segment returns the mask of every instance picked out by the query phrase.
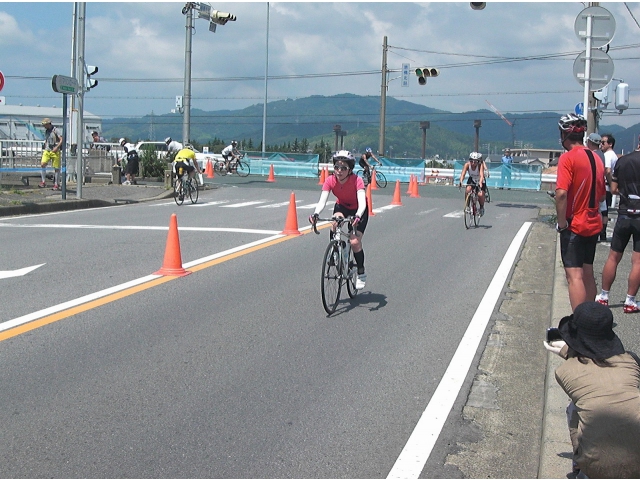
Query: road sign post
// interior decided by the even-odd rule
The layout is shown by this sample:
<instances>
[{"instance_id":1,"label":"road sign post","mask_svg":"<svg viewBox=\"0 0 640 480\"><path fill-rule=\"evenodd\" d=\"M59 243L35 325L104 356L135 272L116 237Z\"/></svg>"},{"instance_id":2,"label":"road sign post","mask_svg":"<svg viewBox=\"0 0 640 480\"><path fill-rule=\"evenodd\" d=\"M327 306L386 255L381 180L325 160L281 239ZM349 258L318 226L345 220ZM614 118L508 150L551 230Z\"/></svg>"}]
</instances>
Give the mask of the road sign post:
<instances>
[{"instance_id":1,"label":"road sign post","mask_svg":"<svg viewBox=\"0 0 640 480\"><path fill-rule=\"evenodd\" d=\"M67 95L74 95L78 93L79 85L76 78L59 75L54 75L52 78L52 88L55 92L63 94L63 111L62 115L63 125L63 129L61 149L61 161L62 199L66 201L66 178L67 174L66 169L66 155L67 133ZM79 176L77 182L82 182L81 171Z\"/></svg>"}]
</instances>

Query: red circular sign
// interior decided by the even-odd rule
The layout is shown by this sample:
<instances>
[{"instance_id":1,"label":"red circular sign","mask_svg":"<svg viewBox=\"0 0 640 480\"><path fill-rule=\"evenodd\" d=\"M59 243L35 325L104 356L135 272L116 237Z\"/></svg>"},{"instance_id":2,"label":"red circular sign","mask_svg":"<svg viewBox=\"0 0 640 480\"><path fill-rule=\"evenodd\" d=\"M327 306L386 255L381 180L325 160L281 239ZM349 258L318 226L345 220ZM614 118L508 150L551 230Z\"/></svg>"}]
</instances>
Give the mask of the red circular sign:
<instances>
[{"instance_id":1,"label":"red circular sign","mask_svg":"<svg viewBox=\"0 0 640 480\"><path fill-rule=\"evenodd\" d=\"M0 92L3 88L5 83L5 79L4 76L0 70Z\"/></svg>"}]
</instances>

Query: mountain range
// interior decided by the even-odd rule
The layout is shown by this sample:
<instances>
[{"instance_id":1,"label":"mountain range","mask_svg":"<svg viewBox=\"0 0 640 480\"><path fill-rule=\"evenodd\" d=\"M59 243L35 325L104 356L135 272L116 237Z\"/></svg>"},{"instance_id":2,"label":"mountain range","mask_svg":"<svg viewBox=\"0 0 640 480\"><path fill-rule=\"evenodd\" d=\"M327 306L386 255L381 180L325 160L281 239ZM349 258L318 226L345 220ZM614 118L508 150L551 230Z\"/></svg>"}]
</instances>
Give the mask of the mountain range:
<instances>
[{"instance_id":1,"label":"mountain range","mask_svg":"<svg viewBox=\"0 0 640 480\"><path fill-rule=\"evenodd\" d=\"M492 111L486 109L460 113L453 113L389 97L386 104L385 156L419 158L421 154L423 133L419 123L427 121L431 124L426 132L426 158L438 155L442 158L461 158L473 150L476 132L474 121L480 120L481 125L478 129L479 148L482 152L495 153L506 147L523 146L531 148L558 149L558 112L547 112L504 115L511 124ZM334 126L338 125L347 133L342 139L345 149L362 151L367 147L378 150L380 122L380 97L342 94L333 96L315 96L267 102L266 139L267 149L307 139L311 148L322 140L333 148L335 140ZM202 144L227 143L234 139L241 141L244 148L250 143L254 150L259 150L262 140L263 104L257 104L237 110L204 111L192 108L190 132L192 141ZM141 118L122 118L102 119L103 136L113 139L124 137L130 140L161 140L169 136L179 140L182 136L182 116L179 112L160 115L147 115ZM616 139L616 152L629 151L637 146L640 123L628 128L613 124L599 127L600 133L612 133Z\"/></svg>"}]
</instances>

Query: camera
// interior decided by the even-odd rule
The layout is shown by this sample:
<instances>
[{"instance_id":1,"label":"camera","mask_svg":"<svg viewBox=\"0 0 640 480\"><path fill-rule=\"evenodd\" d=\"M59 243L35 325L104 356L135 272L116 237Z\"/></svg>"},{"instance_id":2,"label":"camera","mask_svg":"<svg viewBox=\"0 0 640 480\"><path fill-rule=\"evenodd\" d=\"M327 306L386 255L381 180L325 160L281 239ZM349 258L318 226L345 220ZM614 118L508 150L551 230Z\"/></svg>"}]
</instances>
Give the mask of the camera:
<instances>
[{"instance_id":1,"label":"camera","mask_svg":"<svg viewBox=\"0 0 640 480\"><path fill-rule=\"evenodd\" d=\"M559 331L558 328L552 327L551 327L547 329L546 335L546 339L547 343L550 343L554 341L561 340L562 340L562 336L561 336Z\"/></svg>"}]
</instances>

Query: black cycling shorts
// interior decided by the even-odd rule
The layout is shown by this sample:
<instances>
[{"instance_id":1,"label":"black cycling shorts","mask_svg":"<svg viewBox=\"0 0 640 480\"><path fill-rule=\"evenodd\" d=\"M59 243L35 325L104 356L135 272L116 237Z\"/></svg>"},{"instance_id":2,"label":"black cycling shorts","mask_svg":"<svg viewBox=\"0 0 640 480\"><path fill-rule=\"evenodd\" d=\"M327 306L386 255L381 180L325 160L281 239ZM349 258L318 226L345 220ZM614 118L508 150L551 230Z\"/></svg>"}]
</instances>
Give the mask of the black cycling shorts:
<instances>
[{"instance_id":1,"label":"black cycling shorts","mask_svg":"<svg viewBox=\"0 0 640 480\"><path fill-rule=\"evenodd\" d=\"M337 203L334 206L333 212L334 214L338 212L342 213L346 217L353 216L357 213L357 209L349 209ZM361 219L356 228L356 230L364 234L368 221L369 216L368 213L368 205L361 218Z\"/></svg>"},{"instance_id":2,"label":"black cycling shorts","mask_svg":"<svg viewBox=\"0 0 640 480\"><path fill-rule=\"evenodd\" d=\"M614 230L610 249L618 253L623 253L631 237L633 237L633 252L640 252L640 216L631 216L619 214Z\"/></svg>"},{"instance_id":3,"label":"black cycling shorts","mask_svg":"<svg viewBox=\"0 0 640 480\"><path fill-rule=\"evenodd\" d=\"M584 264L593 265L595 257L596 247L599 234L588 237L581 236L571 231L568 228L560 233L560 239L561 255L564 268L583 268Z\"/></svg>"}]
</instances>

